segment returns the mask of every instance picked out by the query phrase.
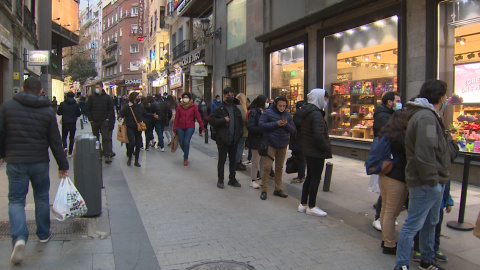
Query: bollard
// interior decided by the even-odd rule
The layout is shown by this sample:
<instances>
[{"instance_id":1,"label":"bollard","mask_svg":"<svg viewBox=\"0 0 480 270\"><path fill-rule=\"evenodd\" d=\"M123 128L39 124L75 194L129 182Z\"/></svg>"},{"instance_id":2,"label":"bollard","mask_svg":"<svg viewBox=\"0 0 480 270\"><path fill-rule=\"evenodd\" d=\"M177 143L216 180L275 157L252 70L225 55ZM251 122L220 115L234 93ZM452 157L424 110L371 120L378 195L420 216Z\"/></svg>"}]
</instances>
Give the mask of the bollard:
<instances>
[{"instance_id":1,"label":"bollard","mask_svg":"<svg viewBox=\"0 0 480 270\"><path fill-rule=\"evenodd\" d=\"M208 133L208 129L206 127L204 131L205 139L205 144L208 144L208 135L209 137Z\"/></svg>"},{"instance_id":2,"label":"bollard","mask_svg":"<svg viewBox=\"0 0 480 270\"><path fill-rule=\"evenodd\" d=\"M84 122L81 118L80 120L81 126L82 131L84 128Z\"/></svg>"},{"instance_id":3,"label":"bollard","mask_svg":"<svg viewBox=\"0 0 480 270\"><path fill-rule=\"evenodd\" d=\"M324 192L328 192L330 188L331 178L333 170L333 163L329 162L327 162L325 166L325 172L324 181L323 190Z\"/></svg>"}]
</instances>

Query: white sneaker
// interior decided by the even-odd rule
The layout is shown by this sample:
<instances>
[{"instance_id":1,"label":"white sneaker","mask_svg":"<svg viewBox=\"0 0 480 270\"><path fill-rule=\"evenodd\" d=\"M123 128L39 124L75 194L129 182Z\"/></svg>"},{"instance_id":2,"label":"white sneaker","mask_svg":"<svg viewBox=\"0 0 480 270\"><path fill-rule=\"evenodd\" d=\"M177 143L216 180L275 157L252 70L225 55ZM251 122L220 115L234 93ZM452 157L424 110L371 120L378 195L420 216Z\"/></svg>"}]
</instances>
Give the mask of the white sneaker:
<instances>
[{"instance_id":1,"label":"white sneaker","mask_svg":"<svg viewBox=\"0 0 480 270\"><path fill-rule=\"evenodd\" d=\"M305 213L307 209L307 206L303 206L302 204L299 204L297 211L301 213Z\"/></svg>"},{"instance_id":2,"label":"white sneaker","mask_svg":"<svg viewBox=\"0 0 480 270\"><path fill-rule=\"evenodd\" d=\"M160 151L163 152L165 151L165 148L161 148Z\"/></svg>"},{"instance_id":3,"label":"white sneaker","mask_svg":"<svg viewBox=\"0 0 480 270\"><path fill-rule=\"evenodd\" d=\"M251 187L255 189L259 189L260 187L260 185L255 181L251 181L250 183L250 187Z\"/></svg>"},{"instance_id":4,"label":"white sneaker","mask_svg":"<svg viewBox=\"0 0 480 270\"><path fill-rule=\"evenodd\" d=\"M322 217L327 216L327 213L322 210L316 206L313 208L311 208L307 207L306 212L307 215L317 216Z\"/></svg>"},{"instance_id":5,"label":"white sneaker","mask_svg":"<svg viewBox=\"0 0 480 270\"><path fill-rule=\"evenodd\" d=\"M25 246L25 240L21 239L17 241L16 242L13 249L10 260L11 260L11 263L15 264L19 264L23 261L24 257L23 253Z\"/></svg>"},{"instance_id":6,"label":"white sneaker","mask_svg":"<svg viewBox=\"0 0 480 270\"><path fill-rule=\"evenodd\" d=\"M373 221L372 224L372 225L376 230L381 231L382 231L381 223L379 219L377 219Z\"/></svg>"}]
</instances>

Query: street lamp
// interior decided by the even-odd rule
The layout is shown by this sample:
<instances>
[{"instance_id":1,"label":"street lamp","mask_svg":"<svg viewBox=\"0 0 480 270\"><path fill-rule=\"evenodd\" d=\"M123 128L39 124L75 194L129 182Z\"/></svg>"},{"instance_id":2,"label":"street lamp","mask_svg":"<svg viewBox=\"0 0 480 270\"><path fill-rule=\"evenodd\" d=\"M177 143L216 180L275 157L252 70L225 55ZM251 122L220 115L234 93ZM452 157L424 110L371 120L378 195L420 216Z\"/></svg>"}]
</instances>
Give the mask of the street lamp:
<instances>
[{"instance_id":1,"label":"street lamp","mask_svg":"<svg viewBox=\"0 0 480 270\"><path fill-rule=\"evenodd\" d=\"M210 32L207 32L211 29L210 25L210 21L208 18L205 18L201 19L202 30L204 31L204 36L207 37L213 37L219 39L221 42L221 31L222 31L221 27L220 27L214 31Z\"/></svg>"}]
</instances>

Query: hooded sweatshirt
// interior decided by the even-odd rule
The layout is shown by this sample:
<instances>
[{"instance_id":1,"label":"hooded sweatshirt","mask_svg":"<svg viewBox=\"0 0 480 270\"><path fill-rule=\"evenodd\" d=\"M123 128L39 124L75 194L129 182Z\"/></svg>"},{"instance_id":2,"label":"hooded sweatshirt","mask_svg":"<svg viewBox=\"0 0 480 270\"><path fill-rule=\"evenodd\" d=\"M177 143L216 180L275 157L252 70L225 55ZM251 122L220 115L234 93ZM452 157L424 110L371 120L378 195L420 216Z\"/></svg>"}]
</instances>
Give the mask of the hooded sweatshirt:
<instances>
[{"instance_id":1,"label":"hooded sweatshirt","mask_svg":"<svg viewBox=\"0 0 480 270\"><path fill-rule=\"evenodd\" d=\"M448 149L444 126L437 111L431 103L425 98L418 98L407 103L407 110L409 113L409 121L405 137L406 158L407 162L405 173L405 179L408 187L416 187L424 185L434 186L439 183L446 184L450 177L448 169L451 164L451 156Z\"/></svg>"},{"instance_id":2,"label":"hooded sweatshirt","mask_svg":"<svg viewBox=\"0 0 480 270\"><path fill-rule=\"evenodd\" d=\"M322 110L326 108L327 104L327 103L324 99L325 95L325 91L324 89L316 88L314 89L312 89L307 95L308 103L315 105L318 108Z\"/></svg>"},{"instance_id":3,"label":"hooded sweatshirt","mask_svg":"<svg viewBox=\"0 0 480 270\"><path fill-rule=\"evenodd\" d=\"M74 98L67 98L66 101L60 103L57 113L58 115L62 115L62 119L61 123L64 124L75 124L77 120L77 119L81 114L80 105L76 102Z\"/></svg>"}]
</instances>

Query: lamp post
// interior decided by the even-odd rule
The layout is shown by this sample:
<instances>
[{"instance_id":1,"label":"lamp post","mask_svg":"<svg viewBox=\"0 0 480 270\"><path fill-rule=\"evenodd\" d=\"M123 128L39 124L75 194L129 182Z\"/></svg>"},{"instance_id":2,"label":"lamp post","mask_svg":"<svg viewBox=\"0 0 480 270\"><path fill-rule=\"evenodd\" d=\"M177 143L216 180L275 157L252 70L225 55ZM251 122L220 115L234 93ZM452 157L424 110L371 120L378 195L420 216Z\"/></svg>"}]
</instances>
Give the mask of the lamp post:
<instances>
[{"instance_id":1,"label":"lamp post","mask_svg":"<svg viewBox=\"0 0 480 270\"><path fill-rule=\"evenodd\" d=\"M210 21L208 18L205 18L201 19L202 30L204 31L204 36L207 37L211 37L219 39L221 43L221 34L222 30L221 27L218 28L214 31L209 32L210 28L211 29L210 25Z\"/></svg>"}]
</instances>

